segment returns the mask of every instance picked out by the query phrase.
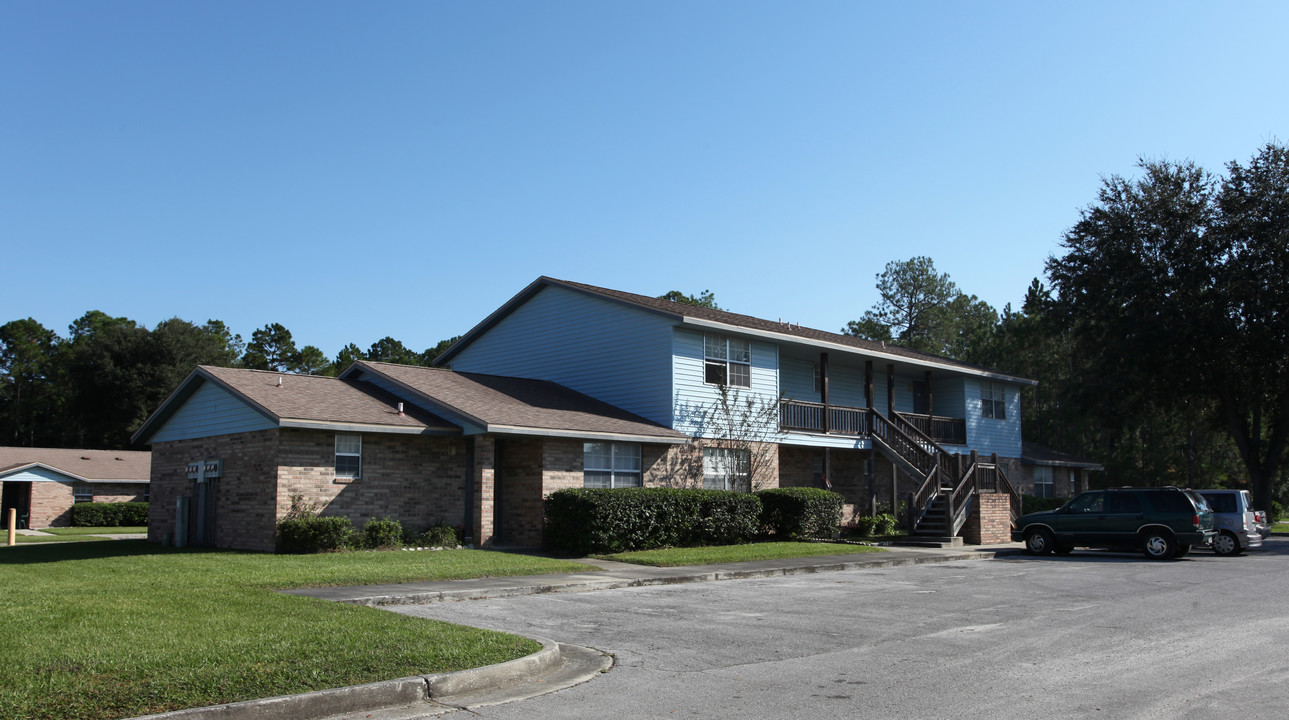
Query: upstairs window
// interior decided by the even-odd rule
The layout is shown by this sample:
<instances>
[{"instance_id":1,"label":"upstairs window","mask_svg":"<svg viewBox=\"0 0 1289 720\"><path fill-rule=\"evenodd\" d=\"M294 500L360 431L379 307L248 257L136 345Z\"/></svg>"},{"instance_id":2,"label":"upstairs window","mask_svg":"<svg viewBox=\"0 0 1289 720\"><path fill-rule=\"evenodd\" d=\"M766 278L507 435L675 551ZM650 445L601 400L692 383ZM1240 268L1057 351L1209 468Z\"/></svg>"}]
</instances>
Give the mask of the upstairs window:
<instances>
[{"instance_id":1,"label":"upstairs window","mask_svg":"<svg viewBox=\"0 0 1289 720\"><path fill-rule=\"evenodd\" d=\"M642 477L641 446L636 444L608 442L586 442L584 446L584 488L609 488L638 487L642 486Z\"/></svg>"},{"instance_id":2,"label":"upstairs window","mask_svg":"<svg viewBox=\"0 0 1289 720\"><path fill-rule=\"evenodd\" d=\"M745 339L732 338L722 335L709 334L704 336L705 360L705 383L743 387L750 387L750 342Z\"/></svg>"},{"instance_id":3,"label":"upstairs window","mask_svg":"<svg viewBox=\"0 0 1289 720\"><path fill-rule=\"evenodd\" d=\"M361 435L353 434L336 434L335 439L335 476L339 478L359 478L361 474L361 463L362 441Z\"/></svg>"},{"instance_id":4,"label":"upstairs window","mask_svg":"<svg viewBox=\"0 0 1289 720\"><path fill-rule=\"evenodd\" d=\"M987 382L981 382L981 417L1002 420L1006 420L1005 397L1005 389L1001 383Z\"/></svg>"}]
</instances>

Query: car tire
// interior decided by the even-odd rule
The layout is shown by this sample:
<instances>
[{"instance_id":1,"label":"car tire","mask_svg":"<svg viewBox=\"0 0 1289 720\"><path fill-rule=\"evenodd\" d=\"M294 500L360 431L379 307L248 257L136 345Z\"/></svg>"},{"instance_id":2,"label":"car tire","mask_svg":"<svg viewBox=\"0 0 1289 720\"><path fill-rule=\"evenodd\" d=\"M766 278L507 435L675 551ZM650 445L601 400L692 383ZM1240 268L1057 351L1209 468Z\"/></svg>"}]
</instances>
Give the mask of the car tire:
<instances>
[{"instance_id":1,"label":"car tire","mask_svg":"<svg viewBox=\"0 0 1289 720\"><path fill-rule=\"evenodd\" d=\"M1179 544L1176 549L1174 557L1179 558L1186 556L1192 549L1192 545L1186 544Z\"/></svg>"},{"instance_id":2,"label":"car tire","mask_svg":"<svg viewBox=\"0 0 1289 720\"><path fill-rule=\"evenodd\" d=\"M1170 560L1177 556L1177 544L1172 534L1164 530L1151 530L1142 534L1141 548L1146 557L1153 560Z\"/></svg>"},{"instance_id":3,"label":"car tire","mask_svg":"<svg viewBox=\"0 0 1289 720\"><path fill-rule=\"evenodd\" d=\"M1220 556L1233 556L1239 554L1241 550L1240 544L1238 538L1231 533L1223 531L1213 538L1212 546L1214 553Z\"/></svg>"},{"instance_id":4,"label":"car tire","mask_svg":"<svg viewBox=\"0 0 1289 720\"><path fill-rule=\"evenodd\" d=\"M1025 548L1027 553L1034 555L1046 555L1051 553L1054 548L1054 540L1051 532L1042 528L1026 533L1025 538Z\"/></svg>"}]
</instances>

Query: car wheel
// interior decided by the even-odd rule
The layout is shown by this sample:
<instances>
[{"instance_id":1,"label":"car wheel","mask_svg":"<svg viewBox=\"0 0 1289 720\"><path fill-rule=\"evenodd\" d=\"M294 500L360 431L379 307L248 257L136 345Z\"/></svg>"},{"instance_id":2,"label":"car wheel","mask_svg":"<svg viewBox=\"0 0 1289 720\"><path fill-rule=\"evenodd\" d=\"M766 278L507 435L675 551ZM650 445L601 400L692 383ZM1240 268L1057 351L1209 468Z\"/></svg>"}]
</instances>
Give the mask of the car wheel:
<instances>
[{"instance_id":1,"label":"car wheel","mask_svg":"<svg viewBox=\"0 0 1289 720\"><path fill-rule=\"evenodd\" d=\"M1228 532L1221 532L1213 539L1212 546L1215 554L1222 556L1232 556L1238 554L1241 550L1239 542L1235 536Z\"/></svg>"},{"instance_id":2,"label":"car wheel","mask_svg":"<svg viewBox=\"0 0 1289 720\"><path fill-rule=\"evenodd\" d=\"M1174 557L1180 558L1185 556L1192 550L1192 546L1188 544L1179 544L1176 549Z\"/></svg>"},{"instance_id":3,"label":"car wheel","mask_svg":"<svg viewBox=\"0 0 1289 720\"><path fill-rule=\"evenodd\" d=\"M1052 535L1048 530L1041 528L1028 533L1025 537L1025 546L1028 553L1034 555L1045 555L1051 553L1054 548L1054 543Z\"/></svg>"},{"instance_id":4,"label":"car wheel","mask_svg":"<svg viewBox=\"0 0 1289 720\"><path fill-rule=\"evenodd\" d=\"M1176 557L1177 544L1171 533L1160 530L1145 532L1142 537L1142 549L1146 557L1155 560L1167 560Z\"/></svg>"}]
</instances>

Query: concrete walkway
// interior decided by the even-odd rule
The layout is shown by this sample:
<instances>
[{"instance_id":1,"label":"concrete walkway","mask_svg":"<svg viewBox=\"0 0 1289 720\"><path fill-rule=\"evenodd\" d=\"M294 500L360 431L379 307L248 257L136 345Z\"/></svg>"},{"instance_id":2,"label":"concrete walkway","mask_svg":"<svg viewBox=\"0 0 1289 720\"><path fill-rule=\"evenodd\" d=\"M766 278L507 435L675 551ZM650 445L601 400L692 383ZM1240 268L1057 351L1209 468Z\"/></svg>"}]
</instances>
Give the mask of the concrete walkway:
<instances>
[{"instance_id":1,"label":"concrete walkway","mask_svg":"<svg viewBox=\"0 0 1289 720\"><path fill-rule=\"evenodd\" d=\"M408 720L433 717L457 710L516 701L570 687L587 681L611 668L613 659L602 651L533 637L544 647L538 653L506 663L442 675L410 677L364 685L152 715L147 720ZM847 554L683 567L657 568L586 558L579 560L600 569L580 573L395 584L285 590L280 592L341 602L372 606L443 602L560 592L585 592L617 588L769 577L845 570L870 569L969 560L981 560L1024 551L1021 543L946 549L889 546L879 553Z\"/></svg>"}]
</instances>

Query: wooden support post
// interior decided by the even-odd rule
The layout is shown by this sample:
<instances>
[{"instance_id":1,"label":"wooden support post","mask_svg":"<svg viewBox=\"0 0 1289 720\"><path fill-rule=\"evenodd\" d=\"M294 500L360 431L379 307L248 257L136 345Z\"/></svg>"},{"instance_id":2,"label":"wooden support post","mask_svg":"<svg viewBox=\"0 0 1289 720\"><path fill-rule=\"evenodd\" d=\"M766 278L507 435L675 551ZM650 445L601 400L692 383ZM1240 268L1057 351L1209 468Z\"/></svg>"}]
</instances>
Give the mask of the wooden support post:
<instances>
[{"instance_id":1,"label":"wooden support post","mask_svg":"<svg viewBox=\"0 0 1289 720\"><path fill-rule=\"evenodd\" d=\"M16 527L17 517L16 508L10 507L8 515L8 545L13 547L16 543Z\"/></svg>"},{"instance_id":2,"label":"wooden support post","mask_svg":"<svg viewBox=\"0 0 1289 720\"><path fill-rule=\"evenodd\" d=\"M866 420L866 425L864 429L865 434L871 434L873 421L872 417L872 413L874 406L873 363L870 359L865 362L865 396L867 412L865 416Z\"/></svg>"},{"instance_id":3,"label":"wooden support post","mask_svg":"<svg viewBox=\"0 0 1289 720\"><path fill-rule=\"evenodd\" d=\"M894 460L890 461L891 469L891 514L898 514L898 468Z\"/></svg>"},{"instance_id":4,"label":"wooden support post","mask_svg":"<svg viewBox=\"0 0 1289 720\"><path fill-rule=\"evenodd\" d=\"M829 386L829 377L828 354L825 352L820 354L821 392L821 401L823 405L822 429L825 434L830 431Z\"/></svg>"},{"instance_id":5,"label":"wooden support post","mask_svg":"<svg viewBox=\"0 0 1289 720\"><path fill-rule=\"evenodd\" d=\"M895 368L894 364L887 364L887 414L888 418L893 418L895 413Z\"/></svg>"},{"instance_id":6,"label":"wooden support post","mask_svg":"<svg viewBox=\"0 0 1289 720\"><path fill-rule=\"evenodd\" d=\"M924 379L927 407L928 429L928 435L935 437L932 433L933 401L933 395L931 383L932 374L931 371L926 371L924 375Z\"/></svg>"},{"instance_id":7,"label":"wooden support post","mask_svg":"<svg viewBox=\"0 0 1289 720\"><path fill-rule=\"evenodd\" d=\"M871 517L876 515L877 501L875 479L875 450L870 446L866 464L867 486L869 501L868 515Z\"/></svg>"}]
</instances>

